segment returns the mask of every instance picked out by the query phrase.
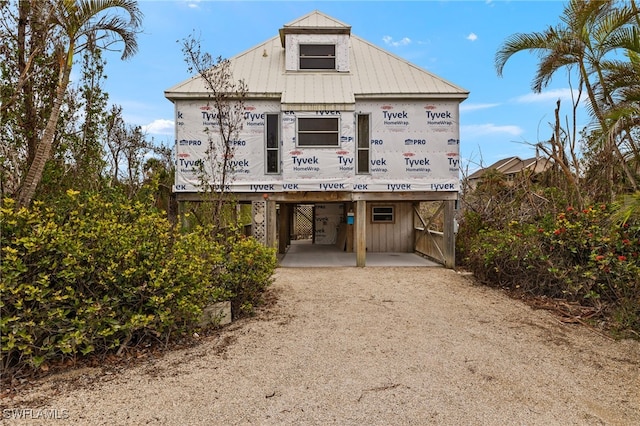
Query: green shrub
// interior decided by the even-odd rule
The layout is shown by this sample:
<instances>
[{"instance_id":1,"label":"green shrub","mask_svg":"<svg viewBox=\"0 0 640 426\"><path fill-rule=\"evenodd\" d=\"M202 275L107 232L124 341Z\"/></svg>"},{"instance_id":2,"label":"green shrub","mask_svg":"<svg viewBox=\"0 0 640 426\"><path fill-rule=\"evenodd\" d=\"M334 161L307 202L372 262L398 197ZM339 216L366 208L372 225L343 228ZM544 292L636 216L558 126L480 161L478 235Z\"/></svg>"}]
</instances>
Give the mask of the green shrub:
<instances>
[{"instance_id":1,"label":"green shrub","mask_svg":"<svg viewBox=\"0 0 640 426\"><path fill-rule=\"evenodd\" d=\"M520 223L514 220L502 229L479 229L476 235L467 239L465 265L484 283L525 291L532 294L564 299L573 302L602 308L615 319L620 328L640 331L640 223L630 221L621 226L611 220L611 213L615 206L600 205L579 211L571 207L556 215L547 215L538 219L537 223Z\"/></svg>"},{"instance_id":2,"label":"green shrub","mask_svg":"<svg viewBox=\"0 0 640 426\"><path fill-rule=\"evenodd\" d=\"M549 257L545 252L539 235L540 231L535 225L513 222L505 229L480 230L472 240L468 253L466 264L474 273L478 279L488 285L513 288L536 294L548 293L552 291L553 284L547 271L550 264Z\"/></svg>"},{"instance_id":3,"label":"green shrub","mask_svg":"<svg viewBox=\"0 0 640 426\"><path fill-rule=\"evenodd\" d=\"M6 199L0 211L1 282L0 319L2 368L15 374L40 366L45 362L94 353L104 353L149 336L163 340L196 327L203 308L209 303L231 299L240 306L257 303L260 293L268 285L275 266L275 254L251 239L231 239L221 242L211 237L211 229L197 228L187 233L181 233L150 205L131 201L116 193L86 196L69 190L66 197L53 207L37 203L30 209L15 209L14 201Z\"/></svg>"},{"instance_id":4,"label":"green shrub","mask_svg":"<svg viewBox=\"0 0 640 426\"><path fill-rule=\"evenodd\" d=\"M640 297L638 285L640 281L640 265L638 257L640 250L640 228L638 224L627 223L623 227L611 221L612 206L602 205L596 207L588 207L580 212L570 207L564 212L557 215L553 228L544 233L547 247L552 256L554 263L552 272L565 284L568 293L576 300L591 299L618 304L631 297Z\"/></svg>"},{"instance_id":5,"label":"green shrub","mask_svg":"<svg viewBox=\"0 0 640 426\"><path fill-rule=\"evenodd\" d=\"M226 239L226 252L223 265L220 271L220 286L231 293L232 313L234 318L251 313L255 307L261 302L263 292L271 283L271 277L277 265L277 259L275 253L275 249L266 247L253 238L240 235L235 235Z\"/></svg>"}]
</instances>

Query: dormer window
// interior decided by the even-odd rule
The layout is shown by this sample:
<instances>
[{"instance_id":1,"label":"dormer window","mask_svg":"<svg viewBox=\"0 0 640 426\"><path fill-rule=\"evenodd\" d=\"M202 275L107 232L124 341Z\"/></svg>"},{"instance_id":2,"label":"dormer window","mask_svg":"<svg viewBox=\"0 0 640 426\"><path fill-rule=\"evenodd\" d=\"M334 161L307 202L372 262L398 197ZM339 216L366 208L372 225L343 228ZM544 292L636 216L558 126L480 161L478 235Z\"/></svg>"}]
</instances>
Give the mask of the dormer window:
<instances>
[{"instance_id":1,"label":"dormer window","mask_svg":"<svg viewBox=\"0 0 640 426\"><path fill-rule=\"evenodd\" d=\"M302 71L307 72L312 71L323 72L349 73L350 67L350 43L351 27L319 12L315 11L286 25L279 32L282 47L285 49L285 71L290 72Z\"/></svg>"},{"instance_id":2,"label":"dormer window","mask_svg":"<svg viewBox=\"0 0 640 426\"><path fill-rule=\"evenodd\" d=\"M335 44L299 44L299 70L336 70L336 48Z\"/></svg>"}]
</instances>

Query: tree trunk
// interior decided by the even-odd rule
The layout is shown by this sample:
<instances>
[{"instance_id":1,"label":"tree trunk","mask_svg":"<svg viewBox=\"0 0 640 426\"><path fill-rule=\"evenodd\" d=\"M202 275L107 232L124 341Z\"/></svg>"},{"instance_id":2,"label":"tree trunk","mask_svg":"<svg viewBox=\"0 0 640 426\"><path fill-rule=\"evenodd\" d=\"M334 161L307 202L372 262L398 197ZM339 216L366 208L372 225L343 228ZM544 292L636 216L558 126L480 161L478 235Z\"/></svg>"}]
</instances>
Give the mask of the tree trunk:
<instances>
[{"instance_id":1,"label":"tree trunk","mask_svg":"<svg viewBox=\"0 0 640 426\"><path fill-rule=\"evenodd\" d=\"M74 44L72 43L60 70L61 74L56 89L56 95L53 103L51 112L41 140L36 149L34 160L30 165L25 179L20 191L18 198L18 208L23 207L27 207L30 203L41 180L46 163L50 158L61 107L69 81L71 69Z\"/></svg>"},{"instance_id":2,"label":"tree trunk","mask_svg":"<svg viewBox=\"0 0 640 426\"><path fill-rule=\"evenodd\" d=\"M19 1L18 38L18 69L20 73L19 81L17 85L16 96L21 95L23 99L24 110L23 114L20 118L21 122L21 127L25 130L24 135L27 142L27 164L31 164L35 157L35 153L38 142L37 137L38 132L36 125L37 119L36 117L37 113L34 106L34 95L32 79L29 75L33 59L30 56L27 45L27 28L32 22L32 31L30 45L31 53L39 50L44 42L40 37L43 36L39 28L37 13L32 10L30 1Z\"/></svg>"}]
</instances>

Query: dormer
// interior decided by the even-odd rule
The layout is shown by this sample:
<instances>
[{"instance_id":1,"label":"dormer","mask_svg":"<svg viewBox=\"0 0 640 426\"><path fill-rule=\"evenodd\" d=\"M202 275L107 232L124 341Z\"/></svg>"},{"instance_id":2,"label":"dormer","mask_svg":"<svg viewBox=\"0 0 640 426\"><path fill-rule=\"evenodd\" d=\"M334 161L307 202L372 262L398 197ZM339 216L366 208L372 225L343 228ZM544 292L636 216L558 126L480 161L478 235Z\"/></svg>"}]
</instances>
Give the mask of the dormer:
<instances>
[{"instance_id":1,"label":"dormer","mask_svg":"<svg viewBox=\"0 0 640 426\"><path fill-rule=\"evenodd\" d=\"M285 65L286 71L295 72L349 72L349 43L351 27L318 11L315 11L285 25L279 30L282 46L285 50Z\"/></svg>"}]
</instances>

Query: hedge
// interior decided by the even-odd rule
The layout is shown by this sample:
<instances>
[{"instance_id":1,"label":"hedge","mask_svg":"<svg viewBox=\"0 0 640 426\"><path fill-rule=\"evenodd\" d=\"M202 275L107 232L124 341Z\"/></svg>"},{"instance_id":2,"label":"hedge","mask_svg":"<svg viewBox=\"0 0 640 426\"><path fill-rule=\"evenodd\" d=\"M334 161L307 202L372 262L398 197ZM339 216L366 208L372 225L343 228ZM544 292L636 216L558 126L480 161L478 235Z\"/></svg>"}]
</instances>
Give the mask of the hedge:
<instances>
[{"instance_id":1,"label":"hedge","mask_svg":"<svg viewBox=\"0 0 640 426\"><path fill-rule=\"evenodd\" d=\"M274 251L261 245L253 239L236 235L222 240L211 235L211 230L200 227L187 232L180 231L150 205L113 194L82 195L69 190L66 198L52 207L37 202L29 209L16 209L14 200L5 199L0 210L0 246L1 254L0 275L0 325L2 368L14 375L25 374L49 362L91 354L106 353L149 337L163 341L196 329L203 307L214 302L230 299L237 309L254 306L268 285L276 264Z\"/></svg>"}]
</instances>

